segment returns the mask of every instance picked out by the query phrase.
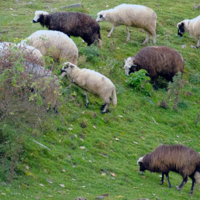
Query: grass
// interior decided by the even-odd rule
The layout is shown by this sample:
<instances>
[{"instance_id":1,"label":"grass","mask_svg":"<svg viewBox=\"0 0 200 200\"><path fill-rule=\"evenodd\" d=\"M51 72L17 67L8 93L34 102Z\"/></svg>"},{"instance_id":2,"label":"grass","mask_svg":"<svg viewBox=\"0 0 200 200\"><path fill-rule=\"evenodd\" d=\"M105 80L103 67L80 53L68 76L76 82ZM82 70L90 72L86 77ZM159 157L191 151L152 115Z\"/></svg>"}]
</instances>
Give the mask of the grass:
<instances>
[{"instance_id":1,"label":"grass","mask_svg":"<svg viewBox=\"0 0 200 200\"><path fill-rule=\"evenodd\" d=\"M90 103L89 108L85 109L85 98L82 90L73 85L70 90L65 90L69 83L68 79L64 82L58 115L49 114L48 120L42 122L41 127L35 130L29 129L28 136L24 141L23 150L20 155L12 184L8 184L4 178L0 176L0 182L6 182L8 185L0 184L0 199L64 199L71 200L81 195L90 200L103 193L109 193L107 200L148 198L152 200L160 199L164 200L173 199L200 199L200 189L197 185L193 195L188 196L191 185L190 179L180 192L174 188L181 183L182 177L176 173L170 172L171 189L168 188L166 182L161 186L159 185L160 179L159 174L145 172L144 177L139 174L136 162L138 158L162 144L184 144L200 152L199 139L200 123L194 124L200 109L199 92L200 84L195 74L200 73L199 49L192 49L189 45L196 45L197 41L191 38L186 34L181 39L177 34L176 24L184 19L193 18L199 15L199 11L193 9L193 5L198 4L196 0L187 1L183 0L176 1L162 0L147 1L141 0L128 1L126 3L142 4L151 8L157 13L157 45L165 45L177 49L182 55L185 61L185 71L183 77L186 83L180 94L180 100L177 111L172 110L173 98L168 109L159 108L158 103L167 96L166 90L151 91L151 98L147 97L131 88L126 83L127 78L124 74L123 63L126 58L135 54L142 48L141 44L145 38L145 33L141 30L130 28L131 38L130 42L124 44L126 39L126 30L124 26L117 27L110 38L106 38L113 25L104 22L100 23L103 45L102 50L98 51L98 54L92 57L90 52L80 38L73 38L80 51L79 66L93 69L109 77L117 87L118 102L117 107L110 106L110 112L104 115L100 114L101 100L93 95L88 95ZM35 10L60 11L59 7L74 3L72 0L52 0L32 1L33 5L24 0L3 0L0 5L0 41L16 42L27 37L35 31L43 29L40 25L31 23ZM96 13L123 3L121 0L101 1L86 0L82 2L84 7L73 11L85 12L96 18ZM37 141L51 149L49 151L32 141ZM180 48L182 44L186 45L185 49ZM118 176L111 176L112 172ZM63 183L65 187L59 186ZM152 41L147 45L152 45ZM61 66L57 64L57 69ZM188 80L196 80L191 82Z\"/></svg>"}]
</instances>

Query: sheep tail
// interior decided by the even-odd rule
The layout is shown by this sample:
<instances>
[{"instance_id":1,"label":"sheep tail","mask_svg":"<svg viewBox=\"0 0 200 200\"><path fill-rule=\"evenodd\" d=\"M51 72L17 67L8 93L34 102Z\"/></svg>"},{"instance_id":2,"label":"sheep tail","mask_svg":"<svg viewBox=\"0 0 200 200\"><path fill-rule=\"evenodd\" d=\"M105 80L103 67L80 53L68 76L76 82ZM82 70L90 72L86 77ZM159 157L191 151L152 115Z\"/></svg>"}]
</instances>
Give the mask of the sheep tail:
<instances>
[{"instance_id":1,"label":"sheep tail","mask_svg":"<svg viewBox=\"0 0 200 200\"><path fill-rule=\"evenodd\" d=\"M114 88L113 93L113 105L116 106L117 104L117 99L116 92L116 88Z\"/></svg>"},{"instance_id":2,"label":"sheep tail","mask_svg":"<svg viewBox=\"0 0 200 200\"><path fill-rule=\"evenodd\" d=\"M196 169L196 171L194 175L195 180L197 184L200 184L200 165L198 165Z\"/></svg>"}]
</instances>

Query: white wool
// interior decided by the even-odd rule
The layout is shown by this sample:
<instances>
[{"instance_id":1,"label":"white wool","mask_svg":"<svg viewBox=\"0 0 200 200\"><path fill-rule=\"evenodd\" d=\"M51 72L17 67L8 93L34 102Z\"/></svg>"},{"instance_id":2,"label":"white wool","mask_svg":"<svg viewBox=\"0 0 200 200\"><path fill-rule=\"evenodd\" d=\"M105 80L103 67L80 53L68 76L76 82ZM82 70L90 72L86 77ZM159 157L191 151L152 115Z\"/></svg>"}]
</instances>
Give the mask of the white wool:
<instances>
[{"instance_id":1,"label":"white wool","mask_svg":"<svg viewBox=\"0 0 200 200\"><path fill-rule=\"evenodd\" d=\"M108 36L109 38L115 26L126 25L127 27L128 28L130 26L144 29L147 33L147 37L145 41L142 43L145 44L149 39L150 35L152 35L154 40L154 44L156 41L156 23L157 17L155 12L151 9L145 6L130 4L122 4L112 9L100 11L97 15L97 19L96 19L98 22L105 21L110 23L113 24L113 28ZM129 40L130 35L128 29L127 30L128 33L127 40Z\"/></svg>"},{"instance_id":2,"label":"white wool","mask_svg":"<svg viewBox=\"0 0 200 200\"><path fill-rule=\"evenodd\" d=\"M0 57L4 57L8 52L8 51L12 50L17 46L13 43L9 42L4 42L0 43Z\"/></svg>"},{"instance_id":3,"label":"white wool","mask_svg":"<svg viewBox=\"0 0 200 200\"><path fill-rule=\"evenodd\" d=\"M35 16L33 20L36 21L38 20L41 14L46 15L50 14L48 12L39 10L40 11L36 11L35 14Z\"/></svg>"},{"instance_id":4,"label":"white wool","mask_svg":"<svg viewBox=\"0 0 200 200\"><path fill-rule=\"evenodd\" d=\"M143 162L143 157L145 156L141 157L140 157L137 162L137 164L138 166L140 162Z\"/></svg>"},{"instance_id":5,"label":"white wool","mask_svg":"<svg viewBox=\"0 0 200 200\"><path fill-rule=\"evenodd\" d=\"M195 18L190 20L188 19L186 19L182 21L177 24L177 27L183 23L184 23L185 32L188 32L190 36L191 37L198 40L197 45L197 47L200 46L200 15Z\"/></svg>"},{"instance_id":6,"label":"white wool","mask_svg":"<svg viewBox=\"0 0 200 200\"><path fill-rule=\"evenodd\" d=\"M78 54L78 49L72 39L67 36L67 35L63 33L58 31L44 30L39 30L34 33L26 39L27 44L29 44L34 47L38 49L42 54L43 55L48 55L50 54L54 59L59 60L66 60L72 62L73 64L77 64ZM24 41L23 41L19 44L24 45Z\"/></svg>"},{"instance_id":7,"label":"white wool","mask_svg":"<svg viewBox=\"0 0 200 200\"><path fill-rule=\"evenodd\" d=\"M130 57L128 57L126 61L125 59L125 66L124 64L125 74L127 76L129 76L129 70L133 64L133 59Z\"/></svg>"},{"instance_id":8,"label":"white wool","mask_svg":"<svg viewBox=\"0 0 200 200\"><path fill-rule=\"evenodd\" d=\"M111 81L111 80L106 77L103 75L93 70L87 69L85 68L81 69L74 65L68 62L63 64L63 70L65 70L64 75L66 73L69 80L70 80L83 89L85 89L84 90L97 95L101 97L104 102L104 103L109 105L111 101L111 99L110 99L113 93L113 103L115 107L117 103L116 93L116 89L114 85ZM68 67L65 69L65 66L69 66L70 67ZM73 66L72 69L70 66Z\"/></svg>"}]
</instances>

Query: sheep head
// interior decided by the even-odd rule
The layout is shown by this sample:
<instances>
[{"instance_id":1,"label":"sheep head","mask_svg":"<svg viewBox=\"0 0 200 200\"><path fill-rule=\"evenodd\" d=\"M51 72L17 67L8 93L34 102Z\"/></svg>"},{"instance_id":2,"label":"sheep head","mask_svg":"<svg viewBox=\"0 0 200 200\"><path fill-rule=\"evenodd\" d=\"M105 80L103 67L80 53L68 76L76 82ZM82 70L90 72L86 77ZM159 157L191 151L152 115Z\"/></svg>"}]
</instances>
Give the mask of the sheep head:
<instances>
[{"instance_id":1,"label":"sheep head","mask_svg":"<svg viewBox=\"0 0 200 200\"><path fill-rule=\"evenodd\" d=\"M61 70L61 76L63 77L67 74L71 74L74 68L77 67L77 66L69 62L65 62L64 64L63 62L63 66Z\"/></svg>"},{"instance_id":2,"label":"sheep head","mask_svg":"<svg viewBox=\"0 0 200 200\"><path fill-rule=\"evenodd\" d=\"M137 66L134 62L134 57L128 57L127 60L123 60L125 61L124 70L125 68L125 75L128 76L129 76L131 72L133 72L138 71Z\"/></svg>"},{"instance_id":3,"label":"sheep head","mask_svg":"<svg viewBox=\"0 0 200 200\"><path fill-rule=\"evenodd\" d=\"M140 167L140 174L144 174L143 173L146 169L143 163L143 157L140 157L137 162L137 163Z\"/></svg>"},{"instance_id":4,"label":"sheep head","mask_svg":"<svg viewBox=\"0 0 200 200\"><path fill-rule=\"evenodd\" d=\"M42 23L45 19L46 16L50 14L49 13L44 11L36 11L35 14L35 16L33 20L33 23L38 23L38 22Z\"/></svg>"},{"instance_id":5,"label":"sheep head","mask_svg":"<svg viewBox=\"0 0 200 200\"><path fill-rule=\"evenodd\" d=\"M182 37L185 32L185 23L183 22L181 22L177 24L178 31L178 35L180 35Z\"/></svg>"},{"instance_id":6,"label":"sheep head","mask_svg":"<svg viewBox=\"0 0 200 200\"><path fill-rule=\"evenodd\" d=\"M106 17L106 14L102 13L104 12L100 12L97 14L97 18L96 21L98 22L105 21Z\"/></svg>"}]
</instances>

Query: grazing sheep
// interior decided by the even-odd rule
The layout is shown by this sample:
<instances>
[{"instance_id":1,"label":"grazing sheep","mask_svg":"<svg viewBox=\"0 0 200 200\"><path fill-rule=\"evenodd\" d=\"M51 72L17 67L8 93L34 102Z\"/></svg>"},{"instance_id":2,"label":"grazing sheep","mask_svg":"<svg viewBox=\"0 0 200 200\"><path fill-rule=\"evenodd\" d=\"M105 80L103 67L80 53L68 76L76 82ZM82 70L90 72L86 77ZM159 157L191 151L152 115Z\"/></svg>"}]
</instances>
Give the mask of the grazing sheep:
<instances>
[{"instance_id":1,"label":"grazing sheep","mask_svg":"<svg viewBox=\"0 0 200 200\"><path fill-rule=\"evenodd\" d=\"M66 74L71 83L68 88L69 90L73 83L80 87L84 90L86 98L86 106L87 108L89 103L87 95L87 91L91 93L95 94L101 97L104 102L104 103L101 108L103 114L104 113L105 113L109 107L110 104L112 99L111 97L113 94L113 103L115 107L117 104L117 102L116 89L112 82L108 78L101 74L93 70L82 68L84 69L81 69L71 63L68 62L63 64L63 67L61 71L62 72L62 76L63 78Z\"/></svg>"},{"instance_id":2,"label":"grazing sheep","mask_svg":"<svg viewBox=\"0 0 200 200\"><path fill-rule=\"evenodd\" d=\"M18 45L19 47L19 45L23 46L27 44L36 48L43 54L41 55L49 55L49 54L56 60L61 61L62 59L65 60L69 61L75 64L77 64L78 54L78 49L72 39L71 40L68 36L61 32L57 31L40 30L38 31L37 31L31 35L25 40L21 41Z\"/></svg>"},{"instance_id":3,"label":"grazing sheep","mask_svg":"<svg viewBox=\"0 0 200 200\"><path fill-rule=\"evenodd\" d=\"M4 57L11 52L17 50L18 52L23 54L27 59L27 62L30 57L32 59L28 61L32 62L31 61L39 65L45 66L45 63L43 59L41 58L43 57L39 50L33 47L28 45L22 46L18 45L18 46L13 43L7 42L2 42L4 43L0 43L0 57Z\"/></svg>"},{"instance_id":4,"label":"grazing sheep","mask_svg":"<svg viewBox=\"0 0 200 200\"><path fill-rule=\"evenodd\" d=\"M43 11L35 11L35 16L32 23L36 23L40 22L40 23L43 27L45 26L50 30L55 30L60 31L66 34L70 37L71 36L79 37L79 36L86 42L89 47L93 42L98 42L98 45L100 49L102 45L102 43L100 33L100 27L98 23L89 15L83 13L75 12L58 12L51 14L47 12Z\"/></svg>"},{"instance_id":5,"label":"grazing sheep","mask_svg":"<svg viewBox=\"0 0 200 200\"><path fill-rule=\"evenodd\" d=\"M171 186L169 179L169 172L171 171L179 173L183 178L183 180L179 187L178 185L176 190L179 190L184 186L188 179L188 175L192 180L192 186L190 191L191 195L194 191L195 183L200 183L200 158L198 153L192 149L183 145L162 145L158 147L157 147L154 151L140 158L137 162L137 163L140 167L140 173L144 172L146 170L150 170L148 171L153 172L162 173L161 185L163 184L164 180L164 175L166 175L168 182L169 189Z\"/></svg>"},{"instance_id":6,"label":"grazing sheep","mask_svg":"<svg viewBox=\"0 0 200 200\"><path fill-rule=\"evenodd\" d=\"M148 42L151 35L153 36L153 42L155 45L156 41L156 24L157 16L155 12L151 9L147 7L139 5L129 4L123 4L119 5L113 9L112 9L101 11L97 14L97 19L96 19L98 22L105 21L110 23L114 25L113 26L109 34L108 33L108 37L110 37L115 27L118 26L122 25L126 25L127 35L127 41L131 40L130 39L129 27L132 26L132 27L141 28L147 32L147 34L146 38L142 44L144 45L144 44Z\"/></svg>"},{"instance_id":7,"label":"grazing sheep","mask_svg":"<svg viewBox=\"0 0 200 200\"><path fill-rule=\"evenodd\" d=\"M164 78L168 81L172 81L173 76L174 76L179 70L182 74L184 70L184 61L180 53L177 51L169 47L163 46L149 46L142 49L133 57L129 57L125 60L124 70L125 68L125 73L128 77L131 72L139 71L141 69L145 69L148 73L149 77L154 81L154 89L158 90L157 89L157 80L159 76L165 77Z\"/></svg>"},{"instance_id":8,"label":"grazing sheep","mask_svg":"<svg viewBox=\"0 0 200 200\"><path fill-rule=\"evenodd\" d=\"M188 19L183 20L183 21L178 23L177 25L178 31L178 35L180 35L182 37L185 32L188 32L191 37L198 40L196 47L197 49L200 45L200 14L199 16L195 18L190 20Z\"/></svg>"},{"instance_id":9,"label":"grazing sheep","mask_svg":"<svg viewBox=\"0 0 200 200\"><path fill-rule=\"evenodd\" d=\"M33 81L32 86L36 88L36 90L43 90L42 94L45 98L47 104L52 104L55 112L57 113L57 105L59 93L59 89L60 85L58 80L56 76L52 74L52 72L48 70L47 70L43 67L36 64L31 63L27 62L24 62L24 69L25 67L24 73L26 74L30 74L32 75L31 78ZM49 81L50 78L50 83Z\"/></svg>"}]
</instances>

